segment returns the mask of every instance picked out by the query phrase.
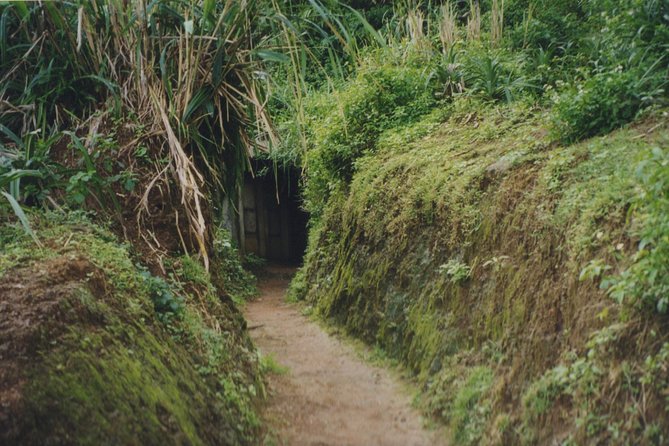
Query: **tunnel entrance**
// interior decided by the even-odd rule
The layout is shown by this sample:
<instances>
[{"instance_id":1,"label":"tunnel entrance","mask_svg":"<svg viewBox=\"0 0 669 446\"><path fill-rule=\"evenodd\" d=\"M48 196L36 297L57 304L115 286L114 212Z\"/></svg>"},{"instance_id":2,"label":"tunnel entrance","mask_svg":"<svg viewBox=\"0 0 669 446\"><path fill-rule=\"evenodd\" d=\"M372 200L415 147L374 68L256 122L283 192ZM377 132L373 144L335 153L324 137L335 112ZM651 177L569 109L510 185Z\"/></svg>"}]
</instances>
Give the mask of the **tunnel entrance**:
<instances>
[{"instance_id":1,"label":"tunnel entrance","mask_svg":"<svg viewBox=\"0 0 669 446\"><path fill-rule=\"evenodd\" d=\"M240 199L240 220L239 224L240 245L244 254L252 253L273 262L289 264L300 264L306 248L308 215L301 208L298 188L300 174L297 168L275 168L271 161L261 160L252 160L254 174L246 173Z\"/></svg>"}]
</instances>

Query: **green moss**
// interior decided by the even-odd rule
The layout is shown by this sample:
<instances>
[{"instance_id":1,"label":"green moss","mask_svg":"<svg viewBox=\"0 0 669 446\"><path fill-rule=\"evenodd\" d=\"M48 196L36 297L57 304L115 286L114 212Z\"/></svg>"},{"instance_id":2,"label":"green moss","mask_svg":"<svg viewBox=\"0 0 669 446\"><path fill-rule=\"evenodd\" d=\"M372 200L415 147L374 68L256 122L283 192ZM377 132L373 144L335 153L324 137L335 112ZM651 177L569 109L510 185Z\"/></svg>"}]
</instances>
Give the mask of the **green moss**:
<instances>
[{"instance_id":1,"label":"green moss","mask_svg":"<svg viewBox=\"0 0 669 446\"><path fill-rule=\"evenodd\" d=\"M206 444L213 432L207 432L194 415L215 411L202 398L208 394L206 384L197 376L184 350L166 351L165 340L155 338L149 333L140 331L116 333L112 335L83 332L72 332L59 342L59 347L42 358L42 363L32 372L26 394L28 419L39 421L33 425L25 425L27 439L34 444L53 442L67 443L69 439L79 444L98 444L102 441L123 444ZM118 335L131 337L135 342L125 344L115 339ZM230 430L219 439L234 439L234 431ZM224 424L224 416L222 412L217 418Z\"/></svg>"},{"instance_id":2,"label":"green moss","mask_svg":"<svg viewBox=\"0 0 669 446\"><path fill-rule=\"evenodd\" d=\"M80 217L65 217L54 214L35 214L32 222L45 248L28 250L30 241L19 236L4 245L9 249L2 253L3 265L14 265L2 277L3 281L19 280L32 274L42 277L55 291L37 288L35 305L47 296L56 296L55 305L40 320L36 345L32 346L29 365L24 371L26 384L23 389L21 410L12 414L13 429L6 434L30 444L248 444L254 439L260 425L255 408L257 399L265 394L257 355L243 328L243 319L232 303L219 299L207 273L187 256L172 263L173 275L165 283L175 295L183 296L184 307L178 318L166 321L157 317L144 273L134 265L125 246L116 243L114 237ZM70 276L69 262L78 262L85 272L84 280ZM3 227L3 240L12 239L5 235L19 229Z\"/></svg>"},{"instance_id":3,"label":"green moss","mask_svg":"<svg viewBox=\"0 0 669 446\"><path fill-rule=\"evenodd\" d=\"M492 394L484 412L471 427L464 424L453 432L455 442L491 441L503 434L504 442L518 442L524 416L509 409L519 403L520 389L560 363L566 353L587 343L590 334L610 322L605 315L617 313L613 303L594 283L578 281L581 269L592 259L603 259L616 272L630 263L634 219L629 210L640 183L635 171L638 161L648 157L653 145L669 138L666 129L657 125L627 129L564 148L551 142L544 127L546 112L524 104L494 107L467 99L459 100L413 125L387 131L379 136L376 151L359 158L349 188L334 190L311 233L305 264L294 284L295 294L313 304L322 316L345 327L347 331L383 348L393 358L400 361L416 374L423 389L423 404L428 412L451 423L458 418L452 396L469 387L453 373L467 376L473 370L487 370L484 381ZM553 432L546 413L556 409L551 405L545 409L524 412L542 433L540 441L549 441ZM575 434L583 425L575 408L561 427ZM603 376L588 375L592 387L606 386ZM499 429L499 413L508 414L502 434ZM538 402L546 392L535 392ZM541 407L529 401L527 407ZM464 280L464 264L469 271ZM653 126L652 134L643 133Z\"/></svg>"}]
</instances>

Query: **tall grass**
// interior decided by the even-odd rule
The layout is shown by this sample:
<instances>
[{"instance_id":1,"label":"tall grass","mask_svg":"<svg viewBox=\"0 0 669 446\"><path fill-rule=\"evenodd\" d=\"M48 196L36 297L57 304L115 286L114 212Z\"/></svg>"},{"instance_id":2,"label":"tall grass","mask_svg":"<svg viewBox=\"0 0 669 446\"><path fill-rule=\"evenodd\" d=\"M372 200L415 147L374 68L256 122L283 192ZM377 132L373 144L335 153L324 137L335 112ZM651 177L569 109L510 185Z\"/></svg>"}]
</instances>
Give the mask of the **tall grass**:
<instances>
[{"instance_id":1,"label":"tall grass","mask_svg":"<svg viewBox=\"0 0 669 446\"><path fill-rule=\"evenodd\" d=\"M414 47L419 48L424 48L429 46L429 42L425 34L424 26L426 21L423 12L418 9L413 9L408 12L406 18L406 33Z\"/></svg>"},{"instance_id":2,"label":"tall grass","mask_svg":"<svg viewBox=\"0 0 669 446\"><path fill-rule=\"evenodd\" d=\"M249 154L276 140L267 110L261 61L272 56L260 51L263 37L253 36L253 24L258 12L254 1L107 0L93 0L79 3L17 2L0 6L0 100L0 127L4 136L0 150L8 151L30 135L46 135L68 128L84 128L88 119L100 108L111 108L119 115L130 116L145 128L151 144L168 164L156 169L155 179L148 182L138 213L139 220L148 214L148 198L159 177L176 181L187 220L204 262L208 264L204 197L206 187L224 188L225 178L239 176L245 168Z\"/></svg>"},{"instance_id":3,"label":"tall grass","mask_svg":"<svg viewBox=\"0 0 669 446\"><path fill-rule=\"evenodd\" d=\"M476 41L480 40L481 36L481 10L479 0L470 0L469 3L470 9L467 24L467 39L470 41Z\"/></svg>"},{"instance_id":4,"label":"tall grass","mask_svg":"<svg viewBox=\"0 0 669 446\"><path fill-rule=\"evenodd\" d=\"M498 46L502 38L503 31L504 15L504 0L492 0L491 19L491 33L490 38L492 46Z\"/></svg>"},{"instance_id":5,"label":"tall grass","mask_svg":"<svg viewBox=\"0 0 669 446\"><path fill-rule=\"evenodd\" d=\"M442 50L444 54L448 53L449 49L452 48L456 41L457 37L457 20L453 5L450 1L440 7L439 24L439 38L442 46Z\"/></svg>"}]
</instances>

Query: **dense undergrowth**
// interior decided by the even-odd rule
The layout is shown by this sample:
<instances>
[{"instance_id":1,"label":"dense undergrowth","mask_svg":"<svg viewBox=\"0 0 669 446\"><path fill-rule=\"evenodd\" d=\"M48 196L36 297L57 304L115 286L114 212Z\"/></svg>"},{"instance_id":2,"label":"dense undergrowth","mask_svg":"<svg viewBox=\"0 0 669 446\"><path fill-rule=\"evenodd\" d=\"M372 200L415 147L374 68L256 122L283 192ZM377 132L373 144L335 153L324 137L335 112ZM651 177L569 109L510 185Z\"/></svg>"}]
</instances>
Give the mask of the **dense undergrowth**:
<instances>
[{"instance_id":1,"label":"dense undergrowth","mask_svg":"<svg viewBox=\"0 0 669 446\"><path fill-rule=\"evenodd\" d=\"M0 285L4 305L13 316L2 323L3 363L3 408L0 420L3 443L44 444L250 444L259 428L256 407L264 392L258 357L244 330L245 322L233 302L214 286L210 277L230 279L224 283L236 291L239 300L253 289L246 276L234 281L240 264L232 265L232 257L224 257L227 264L208 273L200 263L188 256L174 257L169 263L167 277L154 276L133 257L130 246L119 243L115 235L93 224L82 214L33 213L29 221L40 242L39 248L17 223L0 228ZM229 239L220 239L222 245L230 244Z\"/></svg>"},{"instance_id":2,"label":"dense undergrowth","mask_svg":"<svg viewBox=\"0 0 669 446\"><path fill-rule=\"evenodd\" d=\"M428 6L407 9L404 30L391 20L381 32L386 44L361 52L354 71L346 81L323 86L305 99L306 151L296 156L305 168L304 205L312 213L310 241L305 263L291 285L292 298L307 300L322 317L379 347L414 373L422 389L420 403L425 411L450 426L450 440L456 444L664 444L669 436L666 374L669 333L666 328L667 150L669 143L666 104L668 4L654 1L566 2L508 2L501 13L500 2L449 3L436 12Z\"/></svg>"},{"instance_id":3,"label":"dense undergrowth","mask_svg":"<svg viewBox=\"0 0 669 446\"><path fill-rule=\"evenodd\" d=\"M258 358L237 305L256 292L252 276L243 269L231 235L219 227L225 200L234 201L237 185L247 168L249 152L263 149L274 136L264 104L266 82L261 76L264 59L272 59L272 51L264 51L258 23L268 16L256 2L109 1L0 2L0 304L1 308L0 444L251 444L260 428L255 408L264 390Z\"/></svg>"},{"instance_id":4,"label":"dense undergrowth","mask_svg":"<svg viewBox=\"0 0 669 446\"><path fill-rule=\"evenodd\" d=\"M667 433L667 409L664 396L667 334L663 321L664 266L654 263L664 250L662 241L647 241L653 248L634 254L637 240L650 230L657 238L658 225L649 223L666 211L660 200L647 207L648 194L667 194L662 182L647 182L638 176L638 165L648 170L645 178L659 178L666 162L647 161L663 155L669 139L663 113L654 114L634 127L570 146L551 143L544 126L546 111L521 104L491 107L478 102L464 101L426 116L416 125L382 134L375 154L359 159L349 190L332 193L318 226L313 229L305 266L293 283L293 294L312 303L320 314L397 357L415 373L423 390L422 404L428 412L450 424L455 443L577 441L662 442ZM602 275L608 277L604 286L622 305L615 304L598 286ZM646 298L637 295L625 287L636 287Z\"/></svg>"},{"instance_id":5,"label":"dense undergrowth","mask_svg":"<svg viewBox=\"0 0 669 446\"><path fill-rule=\"evenodd\" d=\"M454 443L665 443L668 435L666 390L669 241L667 91L669 60L669 3L665 0L502 0L388 2L115 0L107 2L0 2L0 290L11 320L0 323L9 358L2 357L3 423L8 441L21 437L35 444L85 442L221 444L251 442L258 428L253 401L263 393L258 362L235 305L254 293L251 277L240 266L234 243L217 222L226 219L252 154L303 168L303 206L311 214L309 250L291 289L293 297L308 300L325 317L381 348L414 372L422 388L422 406L449 426Z\"/></svg>"}]
</instances>

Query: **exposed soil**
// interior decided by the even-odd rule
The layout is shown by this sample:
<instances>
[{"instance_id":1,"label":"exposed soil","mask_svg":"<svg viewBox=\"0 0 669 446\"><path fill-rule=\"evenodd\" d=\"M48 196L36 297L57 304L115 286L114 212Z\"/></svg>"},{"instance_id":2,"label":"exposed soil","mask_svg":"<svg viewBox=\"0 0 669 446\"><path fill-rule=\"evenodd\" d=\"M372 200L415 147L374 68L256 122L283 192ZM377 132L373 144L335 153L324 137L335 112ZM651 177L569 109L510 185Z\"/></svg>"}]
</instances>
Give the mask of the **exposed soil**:
<instances>
[{"instance_id":1,"label":"exposed soil","mask_svg":"<svg viewBox=\"0 0 669 446\"><path fill-rule=\"evenodd\" d=\"M265 355L272 355L279 364L289 368L287 374L270 376L270 398L265 415L280 442L289 445L399 445L435 445L444 443L437 440L437 434L424 428L421 416L411 405L411 396L389 371L366 363L357 355L352 347L327 334L316 324L301 314L299 307L285 302L285 292L294 269L272 267L260 284L261 296L246 307L246 315L253 339Z\"/></svg>"},{"instance_id":2,"label":"exposed soil","mask_svg":"<svg viewBox=\"0 0 669 446\"><path fill-rule=\"evenodd\" d=\"M54 343L58 334L66 330L66 322L75 318L81 309L65 302L67 298L88 277L87 287L99 288L104 286L93 264L82 258L67 256L62 256L42 262L34 267L16 269L0 278L0 445L4 442L5 437L13 436L14 422L12 414L19 412L22 402L22 391L26 381L27 370L34 361L41 346L48 342Z\"/></svg>"}]
</instances>

